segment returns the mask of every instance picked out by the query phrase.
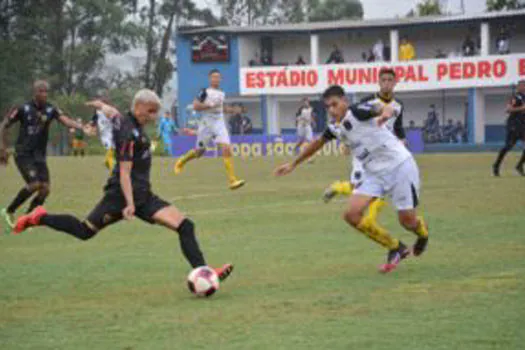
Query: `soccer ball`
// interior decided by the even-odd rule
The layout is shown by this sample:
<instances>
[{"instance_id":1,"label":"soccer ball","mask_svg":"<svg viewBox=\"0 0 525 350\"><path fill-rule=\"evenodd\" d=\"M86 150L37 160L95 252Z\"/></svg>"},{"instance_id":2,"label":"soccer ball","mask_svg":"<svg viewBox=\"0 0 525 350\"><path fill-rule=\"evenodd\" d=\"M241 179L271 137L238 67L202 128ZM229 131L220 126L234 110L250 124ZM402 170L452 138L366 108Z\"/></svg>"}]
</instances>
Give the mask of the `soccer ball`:
<instances>
[{"instance_id":1,"label":"soccer ball","mask_svg":"<svg viewBox=\"0 0 525 350\"><path fill-rule=\"evenodd\" d=\"M187 281L188 287L191 292L196 295L200 297L208 297L214 294L219 288L219 277L217 273L211 268L207 266L203 266L193 269L188 276Z\"/></svg>"}]
</instances>

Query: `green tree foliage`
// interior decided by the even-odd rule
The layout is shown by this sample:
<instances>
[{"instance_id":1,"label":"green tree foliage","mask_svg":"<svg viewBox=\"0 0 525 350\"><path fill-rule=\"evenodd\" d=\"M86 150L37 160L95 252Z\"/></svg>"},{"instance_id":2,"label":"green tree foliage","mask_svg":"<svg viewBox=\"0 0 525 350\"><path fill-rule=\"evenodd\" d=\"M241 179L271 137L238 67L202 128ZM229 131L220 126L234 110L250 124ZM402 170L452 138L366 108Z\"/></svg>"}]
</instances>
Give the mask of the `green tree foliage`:
<instances>
[{"instance_id":1,"label":"green tree foliage","mask_svg":"<svg viewBox=\"0 0 525 350\"><path fill-rule=\"evenodd\" d=\"M310 1L309 8L309 21L315 22L320 21L346 20L351 19L361 19L363 16L363 8L360 0L325 0L323 1Z\"/></svg>"},{"instance_id":2,"label":"green tree foliage","mask_svg":"<svg viewBox=\"0 0 525 350\"><path fill-rule=\"evenodd\" d=\"M415 9L411 10L407 15L407 17L424 16L437 16L443 14L440 4L438 0L424 0L417 4Z\"/></svg>"},{"instance_id":3,"label":"green tree foliage","mask_svg":"<svg viewBox=\"0 0 525 350\"><path fill-rule=\"evenodd\" d=\"M525 1L521 0L487 0L486 5L487 3L487 11L493 11L512 10L525 8Z\"/></svg>"}]
</instances>

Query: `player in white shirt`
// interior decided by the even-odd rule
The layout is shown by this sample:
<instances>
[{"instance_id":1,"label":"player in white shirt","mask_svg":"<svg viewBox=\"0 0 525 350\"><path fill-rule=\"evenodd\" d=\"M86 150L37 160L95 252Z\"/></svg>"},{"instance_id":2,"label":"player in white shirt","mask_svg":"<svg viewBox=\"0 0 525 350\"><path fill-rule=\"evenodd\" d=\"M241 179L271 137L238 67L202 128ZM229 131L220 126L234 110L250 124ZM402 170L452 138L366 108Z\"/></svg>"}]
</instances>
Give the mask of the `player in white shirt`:
<instances>
[{"instance_id":1,"label":"player in white shirt","mask_svg":"<svg viewBox=\"0 0 525 350\"><path fill-rule=\"evenodd\" d=\"M392 236L375 222L365 218L364 213L368 207L375 199L388 196L397 210L400 224L406 229L416 234L417 238L411 252L418 257L426 248L428 240L428 229L422 217L418 217L416 209L419 201L420 184L418 167L411 153L384 124L394 115L392 106L387 105L377 109L356 105L351 107L341 86L332 86L324 92L323 99L331 116L335 118L336 123L328 126L322 137L311 143L293 162L284 164L275 170L277 177L291 173L297 166L317 152L328 142L336 138L343 142L362 163L365 170L363 179L359 187L354 190L350 198L344 217L346 222L379 244L388 249L387 262L380 267L380 271L384 273L392 271L410 252L404 244Z\"/></svg>"},{"instance_id":2,"label":"player in white shirt","mask_svg":"<svg viewBox=\"0 0 525 350\"><path fill-rule=\"evenodd\" d=\"M115 164L115 152L114 150L115 146L113 138L112 122L101 109L96 109L91 121L90 125L93 129L97 131L99 135L101 143L106 150L104 163L107 168L112 171Z\"/></svg>"},{"instance_id":3,"label":"player in white shirt","mask_svg":"<svg viewBox=\"0 0 525 350\"><path fill-rule=\"evenodd\" d=\"M296 114L296 120L298 143L295 149L301 150L303 145L307 144L313 141L313 126L315 122L314 119L314 111L307 97L303 101L303 105L301 106Z\"/></svg>"},{"instance_id":4,"label":"player in white shirt","mask_svg":"<svg viewBox=\"0 0 525 350\"><path fill-rule=\"evenodd\" d=\"M244 180L239 179L235 176L232 158L232 154L230 142L230 138L224 117L224 107L225 93L220 89L221 75L218 70L214 69L209 72L209 87L201 90L197 97L193 102L193 109L201 114L197 134L197 143L195 148L191 150L178 160L175 165L174 170L176 174L181 173L186 163L194 159L200 158L205 153L206 147L212 141L220 147L228 179L230 189L234 190L239 188L246 184Z\"/></svg>"},{"instance_id":5,"label":"player in white shirt","mask_svg":"<svg viewBox=\"0 0 525 350\"><path fill-rule=\"evenodd\" d=\"M393 116L385 124L390 131L402 142L406 144L406 137L403 125L403 116L404 108L402 103L394 95L394 90L396 83L394 72L388 69L384 69L379 72L379 92L368 96L361 100L358 104L362 108L376 110L388 105L393 108ZM364 176L365 170L361 161L354 155L352 158L352 169L350 181L337 181L333 183L324 191L323 198L325 202L328 202L337 195L342 195L349 196L354 188L360 184ZM379 213L386 203L383 199L379 198L370 205L367 217L371 220L376 221Z\"/></svg>"}]
</instances>

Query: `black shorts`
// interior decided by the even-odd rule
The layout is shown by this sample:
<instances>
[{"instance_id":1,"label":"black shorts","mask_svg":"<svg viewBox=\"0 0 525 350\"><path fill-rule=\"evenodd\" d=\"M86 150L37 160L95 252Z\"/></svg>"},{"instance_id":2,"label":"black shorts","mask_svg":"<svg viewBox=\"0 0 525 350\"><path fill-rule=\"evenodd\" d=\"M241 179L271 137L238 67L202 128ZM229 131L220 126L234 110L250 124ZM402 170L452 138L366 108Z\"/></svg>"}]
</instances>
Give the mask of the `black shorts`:
<instances>
[{"instance_id":1,"label":"black shorts","mask_svg":"<svg viewBox=\"0 0 525 350\"><path fill-rule=\"evenodd\" d=\"M109 225L119 221L123 219L122 211L126 206L126 202L123 196L119 194L107 193L104 196L88 216L85 223L93 230L98 231ZM135 196L135 216L148 223L154 224L153 216L160 210L166 207L170 206L170 204L149 191L143 195Z\"/></svg>"},{"instance_id":2,"label":"black shorts","mask_svg":"<svg viewBox=\"0 0 525 350\"><path fill-rule=\"evenodd\" d=\"M49 172L45 158L41 159L29 156L21 155L17 155L15 158L15 162L19 171L26 183L42 182L46 183L50 183Z\"/></svg>"},{"instance_id":3,"label":"black shorts","mask_svg":"<svg viewBox=\"0 0 525 350\"><path fill-rule=\"evenodd\" d=\"M525 124L523 121L516 119L510 119L509 117L506 128L506 143L509 144L514 144L518 141L523 140L521 141L525 141Z\"/></svg>"}]
</instances>

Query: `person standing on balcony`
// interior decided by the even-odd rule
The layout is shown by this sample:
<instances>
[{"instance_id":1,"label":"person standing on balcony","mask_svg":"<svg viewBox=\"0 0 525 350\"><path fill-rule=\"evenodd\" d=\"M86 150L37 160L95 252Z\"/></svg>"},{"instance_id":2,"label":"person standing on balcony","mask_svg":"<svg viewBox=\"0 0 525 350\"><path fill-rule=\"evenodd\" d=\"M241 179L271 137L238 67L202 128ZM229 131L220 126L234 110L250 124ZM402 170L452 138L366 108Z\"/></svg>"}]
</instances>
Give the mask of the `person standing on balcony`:
<instances>
[{"instance_id":1,"label":"person standing on balcony","mask_svg":"<svg viewBox=\"0 0 525 350\"><path fill-rule=\"evenodd\" d=\"M334 44L333 49L327 61L326 60L326 64L330 64L334 63L338 64L339 63L344 63L344 58L341 51L340 50L337 45Z\"/></svg>"},{"instance_id":2,"label":"person standing on balcony","mask_svg":"<svg viewBox=\"0 0 525 350\"><path fill-rule=\"evenodd\" d=\"M372 49L373 54L376 62L379 62L384 61L384 44L382 40L380 38L374 45Z\"/></svg>"},{"instance_id":3,"label":"person standing on balcony","mask_svg":"<svg viewBox=\"0 0 525 350\"><path fill-rule=\"evenodd\" d=\"M416 54L415 49L413 45L408 39L407 37L403 37L401 41L401 44L399 50L399 60L402 61L408 61L413 60L416 58Z\"/></svg>"}]
</instances>

